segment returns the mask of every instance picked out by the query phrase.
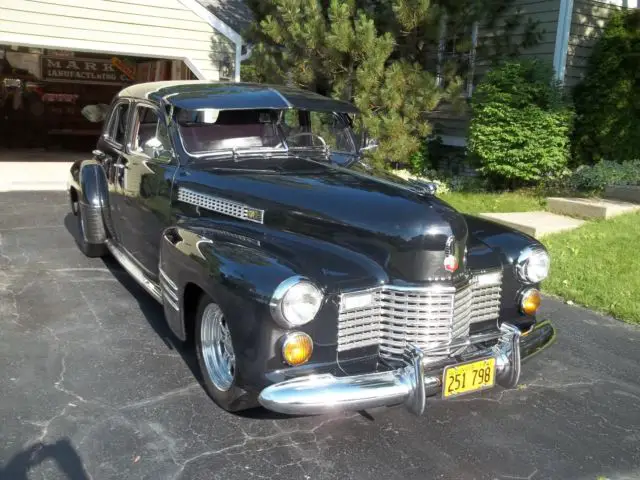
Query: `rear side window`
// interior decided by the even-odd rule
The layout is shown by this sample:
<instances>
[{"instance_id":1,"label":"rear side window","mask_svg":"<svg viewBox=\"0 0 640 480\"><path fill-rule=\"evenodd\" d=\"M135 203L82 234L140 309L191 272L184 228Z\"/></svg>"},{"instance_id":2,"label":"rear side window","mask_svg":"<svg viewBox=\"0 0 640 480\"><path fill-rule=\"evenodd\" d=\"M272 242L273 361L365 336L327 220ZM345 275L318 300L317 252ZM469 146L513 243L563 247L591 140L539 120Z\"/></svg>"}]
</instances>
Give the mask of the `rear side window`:
<instances>
[{"instance_id":1,"label":"rear side window","mask_svg":"<svg viewBox=\"0 0 640 480\"><path fill-rule=\"evenodd\" d=\"M113 142L119 145L124 145L126 136L129 107L129 102L118 104L113 110L107 126L106 137Z\"/></svg>"}]
</instances>

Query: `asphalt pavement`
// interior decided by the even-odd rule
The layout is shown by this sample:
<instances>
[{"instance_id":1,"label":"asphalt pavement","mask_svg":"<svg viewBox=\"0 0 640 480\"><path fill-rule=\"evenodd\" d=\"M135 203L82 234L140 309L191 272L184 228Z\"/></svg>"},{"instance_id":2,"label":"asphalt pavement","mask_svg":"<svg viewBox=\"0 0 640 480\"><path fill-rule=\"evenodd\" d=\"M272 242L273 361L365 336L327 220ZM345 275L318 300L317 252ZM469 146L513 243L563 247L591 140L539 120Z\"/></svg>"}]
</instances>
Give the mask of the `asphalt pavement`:
<instances>
[{"instance_id":1,"label":"asphalt pavement","mask_svg":"<svg viewBox=\"0 0 640 480\"><path fill-rule=\"evenodd\" d=\"M230 479L271 478L304 480L311 479L640 479L640 329L551 299L544 300L543 317L551 319L558 331L556 343L525 363L520 387L511 391L497 389L452 401L429 400L426 415L416 418L400 408L316 417L285 417L258 408L242 415L225 414L207 397L195 377L193 356L176 345L165 325L161 308L112 261L84 258L74 243L75 224L64 193L0 193L0 480L37 479Z\"/></svg>"}]
</instances>

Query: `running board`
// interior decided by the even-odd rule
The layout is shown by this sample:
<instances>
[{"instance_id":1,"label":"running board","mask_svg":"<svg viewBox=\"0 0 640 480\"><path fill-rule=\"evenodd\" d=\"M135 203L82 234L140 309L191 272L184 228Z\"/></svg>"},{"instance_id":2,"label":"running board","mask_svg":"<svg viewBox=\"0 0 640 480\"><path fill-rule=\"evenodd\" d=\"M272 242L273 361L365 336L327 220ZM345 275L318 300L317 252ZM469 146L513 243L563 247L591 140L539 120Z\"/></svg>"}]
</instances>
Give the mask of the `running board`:
<instances>
[{"instance_id":1,"label":"running board","mask_svg":"<svg viewBox=\"0 0 640 480\"><path fill-rule=\"evenodd\" d=\"M162 293L159 285L147 278L147 277L139 267L114 243L111 240L107 239L105 243L109 251L125 270L130 274L132 278L158 302L162 303Z\"/></svg>"}]
</instances>

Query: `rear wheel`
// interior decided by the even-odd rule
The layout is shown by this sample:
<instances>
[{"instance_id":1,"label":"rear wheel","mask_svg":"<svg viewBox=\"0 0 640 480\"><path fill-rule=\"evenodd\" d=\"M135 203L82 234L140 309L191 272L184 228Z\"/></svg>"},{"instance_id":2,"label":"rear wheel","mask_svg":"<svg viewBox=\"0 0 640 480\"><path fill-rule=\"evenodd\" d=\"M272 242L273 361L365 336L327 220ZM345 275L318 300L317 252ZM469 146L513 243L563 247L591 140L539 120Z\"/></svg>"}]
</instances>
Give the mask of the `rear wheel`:
<instances>
[{"instance_id":1,"label":"rear wheel","mask_svg":"<svg viewBox=\"0 0 640 480\"><path fill-rule=\"evenodd\" d=\"M72 202L72 212L76 215L78 234L77 242L80 249L87 257L100 257L105 256L108 252L106 246L103 244L96 244L87 242L86 228L87 228L85 220L82 214L82 210L79 206L77 202Z\"/></svg>"},{"instance_id":2,"label":"rear wheel","mask_svg":"<svg viewBox=\"0 0 640 480\"><path fill-rule=\"evenodd\" d=\"M218 305L207 296L203 295L200 300L196 320L195 330L196 352L206 391L219 406L228 411L236 411L242 409L236 401L244 392L236 385L237 372L235 351L228 322Z\"/></svg>"}]
</instances>

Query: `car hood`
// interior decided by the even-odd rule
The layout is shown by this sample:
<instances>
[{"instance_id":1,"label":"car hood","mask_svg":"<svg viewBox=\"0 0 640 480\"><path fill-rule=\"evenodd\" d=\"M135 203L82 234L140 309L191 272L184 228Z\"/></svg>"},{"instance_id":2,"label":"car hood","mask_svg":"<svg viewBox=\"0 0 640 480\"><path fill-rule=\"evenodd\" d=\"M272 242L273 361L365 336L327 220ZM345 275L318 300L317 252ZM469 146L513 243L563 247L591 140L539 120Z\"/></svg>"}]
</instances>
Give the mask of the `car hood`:
<instances>
[{"instance_id":1,"label":"car hood","mask_svg":"<svg viewBox=\"0 0 640 480\"><path fill-rule=\"evenodd\" d=\"M213 197L224 199L264 211L262 222L266 228L328 241L367 256L383 267L391 279L408 282L450 280L464 271L464 255L467 244L468 230L464 217L446 203L407 182L380 172L359 167L349 169L312 161L298 161L277 172L235 168L221 169L217 163L203 161L190 165L177 182L178 187ZM455 273L445 269L445 255L456 255L460 267Z\"/></svg>"}]
</instances>

